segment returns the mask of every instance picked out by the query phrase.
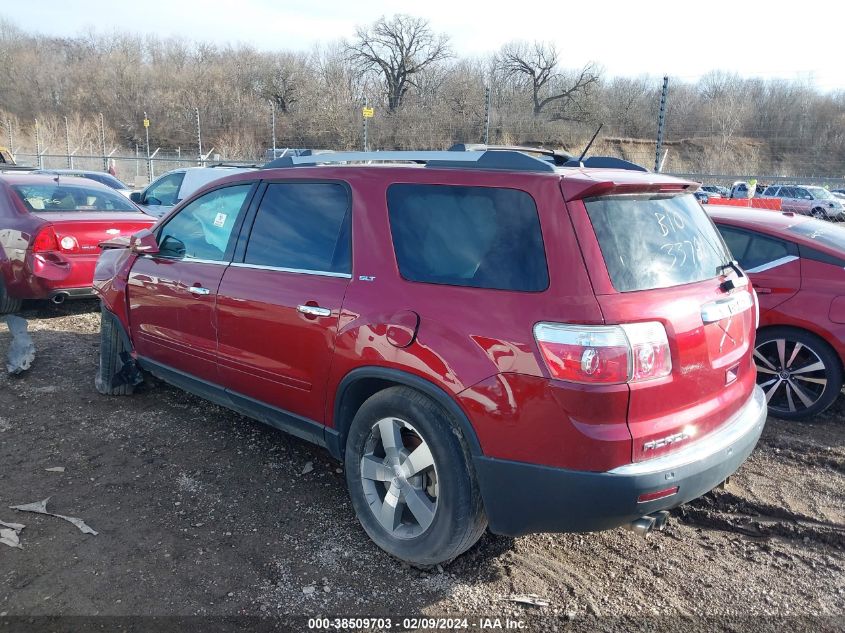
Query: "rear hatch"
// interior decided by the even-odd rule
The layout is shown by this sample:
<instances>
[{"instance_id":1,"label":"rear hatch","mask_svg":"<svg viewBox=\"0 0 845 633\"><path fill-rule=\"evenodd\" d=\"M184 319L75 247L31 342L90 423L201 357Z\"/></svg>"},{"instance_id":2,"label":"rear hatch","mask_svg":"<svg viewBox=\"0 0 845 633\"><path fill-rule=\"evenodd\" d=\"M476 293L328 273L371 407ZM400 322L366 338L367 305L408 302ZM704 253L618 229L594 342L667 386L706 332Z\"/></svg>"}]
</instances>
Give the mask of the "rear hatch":
<instances>
[{"instance_id":1,"label":"rear hatch","mask_svg":"<svg viewBox=\"0 0 845 633\"><path fill-rule=\"evenodd\" d=\"M594 197L568 203L588 260L596 263L588 268L606 324L659 323L665 330L671 357L671 372L656 379L628 381L630 390L628 424L633 440L633 462L651 459L683 447L727 423L751 396L756 381L752 357L757 306L746 277L728 265L731 258L717 230L691 193L667 192Z\"/></svg>"},{"instance_id":2,"label":"rear hatch","mask_svg":"<svg viewBox=\"0 0 845 633\"><path fill-rule=\"evenodd\" d=\"M51 224L55 232L60 251L68 256L99 254L99 244L108 240L122 236L127 236L142 229L150 227L155 222L154 218L140 212L80 211L68 212L42 212L33 214Z\"/></svg>"}]
</instances>

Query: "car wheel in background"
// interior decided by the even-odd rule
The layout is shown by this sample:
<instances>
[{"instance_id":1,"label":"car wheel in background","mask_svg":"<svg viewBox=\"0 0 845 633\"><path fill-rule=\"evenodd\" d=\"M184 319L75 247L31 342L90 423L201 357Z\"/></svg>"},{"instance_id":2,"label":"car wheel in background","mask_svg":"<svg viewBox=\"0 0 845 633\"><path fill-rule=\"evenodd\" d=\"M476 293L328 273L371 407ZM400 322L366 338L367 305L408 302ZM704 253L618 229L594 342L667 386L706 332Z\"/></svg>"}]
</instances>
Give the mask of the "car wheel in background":
<instances>
[{"instance_id":1,"label":"car wheel in background","mask_svg":"<svg viewBox=\"0 0 845 633\"><path fill-rule=\"evenodd\" d=\"M378 546L398 559L423 568L450 561L474 545L486 528L487 523L470 456L453 421L441 407L424 395L410 388L398 386L379 392L368 399L355 414L346 443L345 462L346 477L354 509L365 531Z\"/></svg>"},{"instance_id":2,"label":"car wheel in background","mask_svg":"<svg viewBox=\"0 0 845 633\"><path fill-rule=\"evenodd\" d=\"M839 395L843 382L843 374L840 360L832 348L820 337L801 329L785 327L764 328L758 335L754 355L757 371L757 383L765 392L770 413L777 417L790 420L804 419L820 413L829 407Z\"/></svg>"}]
</instances>

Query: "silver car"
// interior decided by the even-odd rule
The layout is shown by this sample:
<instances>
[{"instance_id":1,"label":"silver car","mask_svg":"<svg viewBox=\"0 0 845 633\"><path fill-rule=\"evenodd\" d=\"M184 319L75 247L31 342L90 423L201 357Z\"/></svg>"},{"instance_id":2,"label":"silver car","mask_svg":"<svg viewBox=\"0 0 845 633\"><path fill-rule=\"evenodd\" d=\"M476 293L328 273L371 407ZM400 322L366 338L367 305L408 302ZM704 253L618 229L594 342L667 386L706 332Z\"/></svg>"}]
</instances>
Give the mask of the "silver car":
<instances>
[{"instance_id":1,"label":"silver car","mask_svg":"<svg viewBox=\"0 0 845 633\"><path fill-rule=\"evenodd\" d=\"M814 216L821 219L827 219L841 221L845 220L845 205L825 188L816 186L790 185L772 185L765 190L762 197L773 198L780 198L782 202L782 210Z\"/></svg>"}]
</instances>

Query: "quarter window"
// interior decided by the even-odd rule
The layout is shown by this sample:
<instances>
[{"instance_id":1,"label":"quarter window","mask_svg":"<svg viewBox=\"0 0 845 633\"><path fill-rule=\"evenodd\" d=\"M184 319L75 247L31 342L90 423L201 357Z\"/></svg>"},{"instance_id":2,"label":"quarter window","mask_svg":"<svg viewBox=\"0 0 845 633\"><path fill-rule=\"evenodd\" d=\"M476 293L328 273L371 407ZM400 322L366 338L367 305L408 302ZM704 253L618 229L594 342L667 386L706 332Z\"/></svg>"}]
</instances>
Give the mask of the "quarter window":
<instances>
[{"instance_id":1,"label":"quarter window","mask_svg":"<svg viewBox=\"0 0 845 633\"><path fill-rule=\"evenodd\" d=\"M755 233L727 227L719 224L718 228L722 235L732 254L743 269L750 270L793 254L788 243Z\"/></svg>"},{"instance_id":2,"label":"quarter window","mask_svg":"<svg viewBox=\"0 0 845 633\"><path fill-rule=\"evenodd\" d=\"M241 210L253 185L248 183L215 190L205 194L190 203L179 211L162 229L159 235L159 243L160 255L164 257L201 259L212 261L224 261L232 238L232 233Z\"/></svg>"},{"instance_id":3,"label":"quarter window","mask_svg":"<svg viewBox=\"0 0 845 633\"><path fill-rule=\"evenodd\" d=\"M350 233L350 199L346 188L338 183L273 183L268 186L259 206L246 250L244 262L253 265L299 271L347 274L351 272Z\"/></svg>"},{"instance_id":4,"label":"quarter window","mask_svg":"<svg viewBox=\"0 0 845 633\"><path fill-rule=\"evenodd\" d=\"M549 281L543 240L536 206L531 196L525 192L513 189L438 185L395 184L389 187L387 195L390 223L394 248L401 276L409 281L516 291L542 291L548 287Z\"/></svg>"}]
</instances>

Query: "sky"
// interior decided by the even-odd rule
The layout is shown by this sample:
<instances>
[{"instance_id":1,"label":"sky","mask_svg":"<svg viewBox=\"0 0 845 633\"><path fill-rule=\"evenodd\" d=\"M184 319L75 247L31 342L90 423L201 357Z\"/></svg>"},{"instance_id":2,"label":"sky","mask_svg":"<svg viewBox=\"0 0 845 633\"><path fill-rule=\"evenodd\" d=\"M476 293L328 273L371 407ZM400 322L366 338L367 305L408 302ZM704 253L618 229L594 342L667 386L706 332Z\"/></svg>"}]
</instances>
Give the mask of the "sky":
<instances>
[{"instance_id":1,"label":"sky","mask_svg":"<svg viewBox=\"0 0 845 633\"><path fill-rule=\"evenodd\" d=\"M263 50L293 49L307 50L317 43L352 37L356 26L369 24L382 15L404 13L428 19L434 31L449 34L453 50L464 57L495 52L502 44L516 39L553 41L559 46L563 66L574 67L595 61L611 76L668 75L684 81L694 81L710 70L734 71L743 76L804 80L823 91L845 89L844 45L845 3L804 0L799 6L777 0L672 2L604 0L600 2L489 0L485 1L433 0L410 2L403 0L142 0L5 0L0 6L0 14L25 30L69 37L91 29L103 34L117 30L223 43L246 43Z\"/></svg>"}]
</instances>

